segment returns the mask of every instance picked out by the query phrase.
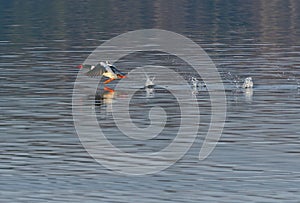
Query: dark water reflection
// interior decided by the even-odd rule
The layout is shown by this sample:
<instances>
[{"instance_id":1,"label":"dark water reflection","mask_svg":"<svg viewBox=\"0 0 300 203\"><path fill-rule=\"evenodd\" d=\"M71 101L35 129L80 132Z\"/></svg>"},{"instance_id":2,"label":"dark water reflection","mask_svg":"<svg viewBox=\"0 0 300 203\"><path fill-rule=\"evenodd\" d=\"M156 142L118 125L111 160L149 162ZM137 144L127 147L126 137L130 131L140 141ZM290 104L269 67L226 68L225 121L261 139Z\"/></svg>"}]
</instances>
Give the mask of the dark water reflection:
<instances>
[{"instance_id":1,"label":"dark water reflection","mask_svg":"<svg viewBox=\"0 0 300 203\"><path fill-rule=\"evenodd\" d=\"M300 4L297 0L277 1L243 1L239 0L223 1L49 1L23 1L19 0L7 1L2 0L0 10L0 155L0 180L1 202L189 202L209 201L214 202L281 202L286 201L297 202L300 196L299 189L300 171L299 152L300 94L298 89L300 78L299 68L300 64ZM144 28L159 28L174 31L189 37L204 48L216 64L224 81L227 95L227 119L222 137L214 152L204 161L198 161L198 153L204 137L199 137L185 157L168 169L157 174L144 176L122 176L111 173L92 159L82 146L75 131L72 114L72 98L73 84L78 71L73 67L79 64L101 43L124 32ZM249 76L253 78L255 87L251 93L238 88L244 78ZM204 111L209 115L208 94L204 90L197 97L204 107ZM135 151L146 146L148 150L163 146L173 137L169 136L160 145L136 143ZM167 62L161 57L146 57L151 64L161 65ZM111 132L112 142L121 147L127 147L119 137ZM174 61L179 71L183 72L187 80L193 75L182 68L184 64ZM127 71L134 62L128 59L118 63ZM107 114L105 105L95 106L101 119L103 109ZM207 128L209 118L204 114L203 133ZM148 120L141 114L136 114L137 118ZM153 97L159 102L159 92ZM135 102L146 103L144 98ZM121 98L119 93L114 99ZM87 95L90 99L94 100L93 96ZM175 115L172 120L177 123Z\"/></svg>"}]
</instances>

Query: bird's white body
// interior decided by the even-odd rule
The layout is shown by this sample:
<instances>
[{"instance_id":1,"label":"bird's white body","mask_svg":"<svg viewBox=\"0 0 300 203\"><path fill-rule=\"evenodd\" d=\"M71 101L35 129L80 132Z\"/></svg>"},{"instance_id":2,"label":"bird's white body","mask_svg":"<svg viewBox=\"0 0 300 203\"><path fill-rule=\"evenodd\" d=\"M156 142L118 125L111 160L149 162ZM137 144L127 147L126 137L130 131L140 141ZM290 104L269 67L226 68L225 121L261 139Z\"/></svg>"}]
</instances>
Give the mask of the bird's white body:
<instances>
[{"instance_id":1,"label":"bird's white body","mask_svg":"<svg viewBox=\"0 0 300 203\"><path fill-rule=\"evenodd\" d=\"M103 76L114 79L117 79L119 77L114 73L113 73L109 67L105 70L107 70L107 72L105 72L104 71Z\"/></svg>"},{"instance_id":2,"label":"bird's white body","mask_svg":"<svg viewBox=\"0 0 300 203\"><path fill-rule=\"evenodd\" d=\"M253 84L252 77L249 77L245 78L244 82L242 86L242 87L246 89L247 88L253 88Z\"/></svg>"},{"instance_id":3,"label":"bird's white body","mask_svg":"<svg viewBox=\"0 0 300 203\"><path fill-rule=\"evenodd\" d=\"M104 63L105 62L100 62L100 65L105 68L106 71L103 73L103 76L114 79L117 79L118 78L117 74L113 72L110 66L111 66L113 65L108 62Z\"/></svg>"}]
</instances>

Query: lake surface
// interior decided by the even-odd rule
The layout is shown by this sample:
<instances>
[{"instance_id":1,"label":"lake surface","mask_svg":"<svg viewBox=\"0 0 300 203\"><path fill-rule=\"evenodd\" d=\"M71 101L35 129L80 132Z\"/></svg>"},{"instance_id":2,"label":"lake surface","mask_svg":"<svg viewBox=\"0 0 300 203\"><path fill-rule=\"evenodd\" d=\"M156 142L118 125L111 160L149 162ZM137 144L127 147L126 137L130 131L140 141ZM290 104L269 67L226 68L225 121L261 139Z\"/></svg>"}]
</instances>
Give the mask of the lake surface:
<instances>
[{"instance_id":1,"label":"lake surface","mask_svg":"<svg viewBox=\"0 0 300 203\"><path fill-rule=\"evenodd\" d=\"M300 104L300 2L295 0L279 1L243 1L239 0L221 1L27 1L1 1L0 14L0 154L0 202L224 202L298 202L300 198L299 186L300 182ZM130 30L156 28L172 31L190 38L206 51L217 67L225 87L227 112L225 126L221 137L214 151L205 160L199 160L198 155L210 122L211 107L209 93L206 88L200 87L191 97L196 98L202 116L198 135L193 145L179 161L162 171L153 174L137 176L118 174L95 161L83 146L75 130L72 109L72 93L78 70L76 66L82 63L98 46L114 37ZM138 84L131 89L136 91L130 103L131 117L139 128L149 127L149 117L144 113L159 105L168 114L167 127L158 138L147 140L136 140L123 136L118 130L111 115L110 104L120 102L128 96L127 91L104 92L101 84L96 96L87 91L82 105L94 110L99 124L112 144L127 152L134 153L159 151L168 145L175 137L180 124L179 107L166 85L156 87L151 93ZM172 66L191 86L191 77L201 78L192 71L184 61L163 52L132 54L115 63L123 72L129 72L134 67L142 65L153 66ZM241 86L245 77L253 77L254 85L253 90L243 90ZM175 92L184 92L185 88L178 85ZM149 70L151 77L156 75ZM113 87L117 82L107 85Z\"/></svg>"}]
</instances>

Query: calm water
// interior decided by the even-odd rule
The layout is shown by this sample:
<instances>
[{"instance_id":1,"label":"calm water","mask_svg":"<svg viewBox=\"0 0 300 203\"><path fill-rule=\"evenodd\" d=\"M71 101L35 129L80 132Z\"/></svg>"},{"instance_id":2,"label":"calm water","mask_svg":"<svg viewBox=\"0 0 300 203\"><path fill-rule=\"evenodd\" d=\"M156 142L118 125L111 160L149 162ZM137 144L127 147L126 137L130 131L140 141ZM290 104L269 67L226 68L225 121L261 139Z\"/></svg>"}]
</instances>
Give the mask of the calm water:
<instances>
[{"instance_id":1,"label":"calm water","mask_svg":"<svg viewBox=\"0 0 300 203\"><path fill-rule=\"evenodd\" d=\"M279 1L263 1L257 0L249 2L235 0L225 1L92 1L8 1L2 0L0 10L0 97L0 202L201 202L298 202L300 198L299 186L300 182L300 133L300 110L299 106L300 96L299 84L300 78L300 2L295 0ZM199 135L191 149L181 160L166 170L152 175L136 176L118 175L108 170L95 161L86 151L80 142L74 127L72 112L72 97L73 87L78 71L75 66L83 62L94 49L106 40L128 31L147 28L159 28L176 32L190 38L203 47L218 68L225 86L227 98L227 119L221 139L212 154L203 161L198 161L198 154L203 140L203 132L208 131L210 109L208 92L202 89L196 96L202 108L203 118ZM114 96L99 90L97 97L88 93L83 97L95 104L99 124L106 130L110 142L128 152L151 151L159 150L167 145L174 137L172 132L178 128L178 106L172 96L163 89L155 89L154 94L138 87L130 109L138 127L148 127L148 118L144 116L144 110L159 105L172 114L167 122L172 128L164 132L164 139L145 141L128 141L117 132L110 114L110 102L121 101L127 94L123 92L116 92ZM146 61L148 65L173 65L188 81L193 75L182 61L158 53L154 54L129 55L117 63L125 73L138 62ZM239 88L244 78L249 76L253 78L255 86L252 92Z\"/></svg>"}]
</instances>

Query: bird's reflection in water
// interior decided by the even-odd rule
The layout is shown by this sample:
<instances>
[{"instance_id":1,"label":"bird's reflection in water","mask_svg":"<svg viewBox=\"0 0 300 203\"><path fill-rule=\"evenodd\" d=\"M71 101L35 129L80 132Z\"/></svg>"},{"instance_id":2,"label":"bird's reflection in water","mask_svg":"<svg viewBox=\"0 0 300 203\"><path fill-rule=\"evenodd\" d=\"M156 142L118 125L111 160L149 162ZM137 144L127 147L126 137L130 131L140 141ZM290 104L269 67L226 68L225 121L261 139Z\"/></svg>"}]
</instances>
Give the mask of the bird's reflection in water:
<instances>
[{"instance_id":1,"label":"bird's reflection in water","mask_svg":"<svg viewBox=\"0 0 300 203\"><path fill-rule=\"evenodd\" d=\"M145 87L146 97L147 98L154 98L155 96L155 91L154 87Z\"/></svg>"},{"instance_id":2,"label":"bird's reflection in water","mask_svg":"<svg viewBox=\"0 0 300 203\"><path fill-rule=\"evenodd\" d=\"M109 89L105 89L100 92L97 92L95 98L95 106L100 106L105 108L107 113L111 113L112 111L112 105L114 97L117 95L117 92Z\"/></svg>"},{"instance_id":3,"label":"bird's reflection in water","mask_svg":"<svg viewBox=\"0 0 300 203\"><path fill-rule=\"evenodd\" d=\"M95 106L97 107L101 107L100 111L104 109L105 109L106 113L112 113L113 109L113 101L119 97L126 97L127 95L118 91L113 90L108 88L104 88L106 89L97 92L95 98ZM140 92L144 92L144 96L146 99L155 97L155 90L154 86L151 86L147 87L141 88L136 91Z\"/></svg>"},{"instance_id":4,"label":"bird's reflection in water","mask_svg":"<svg viewBox=\"0 0 300 203\"><path fill-rule=\"evenodd\" d=\"M253 98L253 89L251 88L247 88L247 90L246 88L244 92L245 100L245 101L251 103Z\"/></svg>"},{"instance_id":5,"label":"bird's reflection in water","mask_svg":"<svg viewBox=\"0 0 300 203\"><path fill-rule=\"evenodd\" d=\"M200 86L192 86L192 94L196 96L202 94L203 94L203 93L208 91L207 87L205 83L201 83Z\"/></svg>"}]
</instances>

